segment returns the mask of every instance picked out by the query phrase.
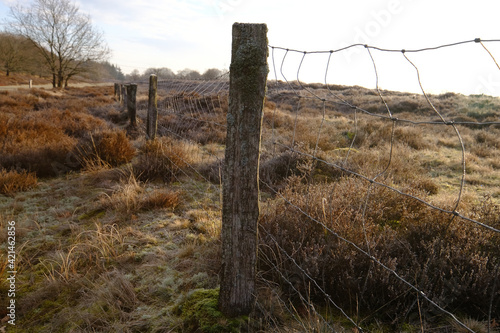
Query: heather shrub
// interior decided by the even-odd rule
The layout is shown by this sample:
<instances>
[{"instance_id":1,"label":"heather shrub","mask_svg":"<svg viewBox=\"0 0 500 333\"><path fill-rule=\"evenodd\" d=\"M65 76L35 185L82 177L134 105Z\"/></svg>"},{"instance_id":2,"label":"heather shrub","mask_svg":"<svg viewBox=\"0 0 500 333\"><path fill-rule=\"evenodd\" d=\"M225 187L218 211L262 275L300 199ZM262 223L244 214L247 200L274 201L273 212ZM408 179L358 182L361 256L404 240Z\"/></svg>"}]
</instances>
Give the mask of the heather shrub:
<instances>
[{"instance_id":1,"label":"heather shrub","mask_svg":"<svg viewBox=\"0 0 500 333\"><path fill-rule=\"evenodd\" d=\"M111 166L117 166L131 161L135 154L135 150L123 130L107 130L86 135L77 148L78 153L82 166L89 166L94 165L97 163L107 164Z\"/></svg>"},{"instance_id":2,"label":"heather shrub","mask_svg":"<svg viewBox=\"0 0 500 333\"><path fill-rule=\"evenodd\" d=\"M419 150L424 149L429 147L429 143L425 141L423 134L422 128L406 126L404 127L397 127L395 130L395 140L402 142L406 144L410 147L414 149Z\"/></svg>"},{"instance_id":3,"label":"heather shrub","mask_svg":"<svg viewBox=\"0 0 500 333\"><path fill-rule=\"evenodd\" d=\"M119 164L131 159L131 145L123 134L114 134L110 133L108 124L103 120L89 114L86 108L93 103L104 103L104 101L96 102L76 96L72 96L67 90L62 96L37 89L28 91L9 92L0 96L0 109L7 111L0 114L0 139L1 145L0 166L9 169L20 169L36 173L37 177L46 177L55 176L73 170L79 170L82 166L82 161L79 154L84 146L87 153L99 153L101 158L109 164ZM92 132L103 133L96 136L97 142L92 143L89 137ZM78 96L78 89L70 91ZM8 108L3 109L7 104ZM94 146L97 150L93 151Z\"/></svg>"},{"instance_id":4,"label":"heather shrub","mask_svg":"<svg viewBox=\"0 0 500 333\"><path fill-rule=\"evenodd\" d=\"M18 171L13 170L9 171L4 169L0 169L0 193L9 196L15 194L16 192L23 191L27 190L37 185L37 179L35 174L24 171L26 170Z\"/></svg>"},{"instance_id":5,"label":"heather shrub","mask_svg":"<svg viewBox=\"0 0 500 333\"><path fill-rule=\"evenodd\" d=\"M104 120L95 117L85 112L71 112L68 110L61 111L53 109L45 111L42 115L47 121L56 125L64 131L68 136L80 138L91 132L108 129L109 127Z\"/></svg>"},{"instance_id":6,"label":"heather shrub","mask_svg":"<svg viewBox=\"0 0 500 333\"><path fill-rule=\"evenodd\" d=\"M36 95L28 94L23 91L8 91L10 92L5 92L0 95L0 110L8 112L15 112L20 109L24 110L28 110L32 109L36 106L40 99Z\"/></svg>"},{"instance_id":7,"label":"heather shrub","mask_svg":"<svg viewBox=\"0 0 500 333\"><path fill-rule=\"evenodd\" d=\"M150 193L143 199L142 204L142 209L146 210L155 209L174 209L178 207L181 203L181 196L179 192L172 191L166 190L157 190Z\"/></svg>"},{"instance_id":8,"label":"heather shrub","mask_svg":"<svg viewBox=\"0 0 500 333\"><path fill-rule=\"evenodd\" d=\"M260 187L263 191L267 191L271 190L273 192L281 188L283 188L286 183L288 178L292 176L304 175L305 171L301 168L309 159L297 153L286 151L285 152L269 158L264 159L264 161L260 163L259 170L259 178L265 185Z\"/></svg>"},{"instance_id":9,"label":"heather shrub","mask_svg":"<svg viewBox=\"0 0 500 333\"><path fill-rule=\"evenodd\" d=\"M165 116L160 116L158 120L158 135L163 136L174 134L189 140L197 142L201 144L216 143L225 143L226 131L225 125L226 121L226 115L228 104L227 97L217 96L218 95L201 97L194 93L187 95L180 95L168 97L158 103L165 105L174 105L176 112Z\"/></svg>"},{"instance_id":10,"label":"heather shrub","mask_svg":"<svg viewBox=\"0 0 500 333\"><path fill-rule=\"evenodd\" d=\"M198 171L205 179L212 183L217 184L221 184L224 170L224 159L219 159L211 163L205 163L199 166Z\"/></svg>"},{"instance_id":11,"label":"heather shrub","mask_svg":"<svg viewBox=\"0 0 500 333\"><path fill-rule=\"evenodd\" d=\"M138 179L145 180L156 180L171 181L175 179L183 170L188 168L190 161L189 152L183 142L165 137L147 141L141 148L138 158L133 167L134 173Z\"/></svg>"},{"instance_id":12,"label":"heather shrub","mask_svg":"<svg viewBox=\"0 0 500 333\"><path fill-rule=\"evenodd\" d=\"M282 285L292 299L296 298L296 290L306 297L319 303L325 302L325 295L313 287L317 283L342 308L348 312L388 319L395 324L405 320L403 313L418 317L418 310L425 317L429 318L439 313L436 308L420 298L420 309L416 308L417 294L393 274L390 269L422 291L432 300L444 308L483 319L493 299L493 317L499 317L500 292L499 288L494 289L497 268L500 263L499 251L493 249L492 244L498 244L498 235L475 225L432 209L424 204L407 196L402 196L384 187L371 186L365 181L351 177L344 177L335 182L312 185L303 183L299 178L293 179L281 193L286 200L279 199L263 207L260 219L261 271ZM407 188L404 192L423 198L427 195L421 190ZM490 221L498 212L483 213ZM371 259L372 257L384 264L389 271ZM279 267L280 273L272 272L274 267ZM310 276L315 282L310 281L304 273ZM294 289L287 281L293 281Z\"/></svg>"},{"instance_id":13,"label":"heather shrub","mask_svg":"<svg viewBox=\"0 0 500 333\"><path fill-rule=\"evenodd\" d=\"M73 150L76 145L76 140L61 133L58 137L52 132L45 133L48 135L31 136L30 132L34 133L41 132L36 131L26 131L22 132L16 141L13 140L4 145L4 149L3 153L0 157L0 166L9 169L22 169L36 173L37 177L51 177L73 169L78 166Z\"/></svg>"}]
</instances>

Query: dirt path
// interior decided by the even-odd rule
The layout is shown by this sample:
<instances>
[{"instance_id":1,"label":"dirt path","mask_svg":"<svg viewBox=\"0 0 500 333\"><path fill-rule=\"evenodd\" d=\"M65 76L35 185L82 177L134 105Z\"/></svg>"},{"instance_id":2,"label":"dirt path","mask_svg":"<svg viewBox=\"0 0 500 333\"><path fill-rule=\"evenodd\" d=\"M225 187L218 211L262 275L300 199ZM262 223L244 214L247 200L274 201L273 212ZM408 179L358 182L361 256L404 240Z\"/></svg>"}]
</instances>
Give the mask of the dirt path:
<instances>
[{"instance_id":1,"label":"dirt path","mask_svg":"<svg viewBox=\"0 0 500 333\"><path fill-rule=\"evenodd\" d=\"M97 86L110 86L114 84L115 83L108 82L104 82L106 83L78 83L70 84L69 87L78 87ZM0 91L9 90L24 89L28 89L30 85L26 84L24 85L0 86ZM52 84L46 84L42 85L34 85L31 87L35 88L52 89Z\"/></svg>"}]
</instances>

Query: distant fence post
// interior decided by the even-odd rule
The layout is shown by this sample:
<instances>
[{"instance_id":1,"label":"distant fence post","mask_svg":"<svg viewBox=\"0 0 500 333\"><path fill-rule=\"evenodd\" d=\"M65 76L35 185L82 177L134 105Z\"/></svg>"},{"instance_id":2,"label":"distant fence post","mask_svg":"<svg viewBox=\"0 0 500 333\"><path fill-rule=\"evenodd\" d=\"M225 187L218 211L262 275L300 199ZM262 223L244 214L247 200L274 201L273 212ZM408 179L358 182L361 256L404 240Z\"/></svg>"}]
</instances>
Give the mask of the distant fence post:
<instances>
[{"instance_id":1,"label":"distant fence post","mask_svg":"<svg viewBox=\"0 0 500 333\"><path fill-rule=\"evenodd\" d=\"M149 95L148 102L147 125L147 130L146 128L147 135L147 139L151 140L155 139L157 130L157 119L158 115L157 104L157 85L158 79L156 75L152 74L149 81Z\"/></svg>"},{"instance_id":2,"label":"distant fence post","mask_svg":"<svg viewBox=\"0 0 500 333\"><path fill-rule=\"evenodd\" d=\"M259 191L258 176L259 156L263 106L268 72L267 58L268 54L267 29L266 24L245 24L235 23L232 28L232 52L230 70L229 106L227 117L227 130L223 186L222 230L221 232L223 264L221 272L221 283L219 299L219 308L225 315L230 317L249 314L255 301L255 291L257 252L257 228L259 213L258 195Z\"/></svg>"},{"instance_id":3,"label":"distant fence post","mask_svg":"<svg viewBox=\"0 0 500 333\"><path fill-rule=\"evenodd\" d=\"M29 80L29 89L33 88L32 87L32 80Z\"/></svg>"},{"instance_id":4,"label":"distant fence post","mask_svg":"<svg viewBox=\"0 0 500 333\"><path fill-rule=\"evenodd\" d=\"M121 106L126 105L127 101L127 92L126 85L121 85Z\"/></svg>"},{"instance_id":5,"label":"distant fence post","mask_svg":"<svg viewBox=\"0 0 500 333\"><path fill-rule=\"evenodd\" d=\"M114 96L118 102L119 100L120 102L120 84L116 83L114 83Z\"/></svg>"},{"instance_id":6,"label":"distant fence post","mask_svg":"<svg viewBox=\"0 0 500 333\"><path fill-rule=\"evenodd\" d=\"M128 84L127 86L126 84L127 96L127 108L131 126L135 126L137 125L136 114L136 102L137 84Z\"/></svg>"}]
</instances>

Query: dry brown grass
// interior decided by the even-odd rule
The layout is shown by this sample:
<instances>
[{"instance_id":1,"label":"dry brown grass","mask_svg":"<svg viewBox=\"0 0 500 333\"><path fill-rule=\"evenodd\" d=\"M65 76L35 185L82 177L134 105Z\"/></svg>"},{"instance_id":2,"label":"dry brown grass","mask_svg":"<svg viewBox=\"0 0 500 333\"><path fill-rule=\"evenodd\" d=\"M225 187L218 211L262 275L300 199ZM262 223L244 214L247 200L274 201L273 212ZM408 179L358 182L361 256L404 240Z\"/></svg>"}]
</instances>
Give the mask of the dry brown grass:
<instances>
[{"instance_id":1,"label":"dry brown grass","mask_svg":"<svg viewBox=\"0 0 500 333\"><path fill-rule=\"evenodd\" d=\"M108 130L87 135L82 139L77 148L82 165L90 167L96 164L105 164L114 167L131 161L136 152L123 130Z\"/></svg>"},{"instance_id":2,"label":"dry brown grass","mask_svg":"<svg viewBox=\"0 0 500 333\"><path fill-rule=\"evenodd\" d=\"M0 169L0 193L6 195L11 196L16 193L20 191L24 191L32 188L37 185L37 179L35 174L26 172L25 170L18 172L14 170L10 171L7 171L3 169Z\"/></svg>"},{"instance_id":3,"label":"dry brown grass","mask_svg":"<svg viewBox=\"0 0 500 333\"><path fill-rule=\"evenodd\" d=\"M172 96L158 102L166 107L175 108L176 112L159 117L158 124L158 131L160 135L169 136L173 133L187 140L191 140L203 145L211 143L224 143L226 134L225 123L226 125L226 114L228 106L228 101L227 97L219 96L199 96L195 93L193 94Z\"/></svg>"},{"instance_id":4,"label":"dry brown grass","mask_svg":"<svg viewBox=\"0 0 500 333\"><path fill-rule=\"evenodd\" d=\"M224 124L227 101L197 96L175 96L180 113L160 116L161 125L170 126L154 141L144 142L141 125L137 130L141 138L135 140L116 127L126 126L123 111L109 104L111 91L87 88L58 91L35 90L0 94L0 145L2 152L0 162L19 172L53 175L85 167L84 173L70 173L62 177L43 179L30 191L0 198L1 218L19 221L19 234L26 243L19 252L19 326L48 331L81 331L164 332L182 330L184 318L177 317L170 309L182 303L183 295L196 288L217 288L221 261L219 191L199 177L199 173L219 185L223 170L214 156L222 157L225 129L214 122ZM392 122L358 113L354 122L353 109L334 103L326 104L324 119L321 102L305 99L287 91L266 101L260 176L272 189L262 186L259 277L261 285L259 303L266 309L248 319L255 331L322 331L329 330L309 303L341 332L351 327L325 306L325 297L303 273L310 275L346 312L368 331L402 331L403 322L412 328L452 330L450 322L441 320L434 308L342 237L368 252L458 316L478 319L469 325L480 328L493 296L492 316L498 321L498 282L495 290L495 268L500 259L498 235L464 221L436 211L422 203L356 177L331 165L336 164L391 186L442 207L453 207L457 194L461 149L451 127L396 124L392 157L390 151ZM465 191L458 209L461 213L498 229L500 219L497 127L458 126L466 144L467 180ZM495 117L498 102L490 98L447 95L431 97L448 118L474 121ZM434 117L421 97L383 91L396 117L424 120ZM336 91L349 101L375 113L387 114L377 94L358 87L335 87ZM290 145L294 134L295 149L313 155L329 164L287 150L268 139L272 136L280 144ZM279 247L284 248L302 268L298 269ZM302 301L287 280L306 297ZM177 139L161 137L173 132ZM201 117L206 123L193 120L189 117ZM311 85L310 89L322 89L322 85ZM191 141L178 141L179 135ZM302 214L311 215L319 224Z\"/></svg>"},{"instance_id":5,"label":"dry brown grass","mask_svg":"<svg viewBox=\"0 0 500 333\"><path fill-rule=\"evenodd\" d=\"M319 301L324 295L308 287L310 283L301 270L306 272L330 295L335 295L335 302L350 313L357 311L364 315L403 320L402 312L411 311L415 300L415 295L411 291L402 294L403 284L390 273L371 261L367 254L355 249L347 240L379 259L388 267L397 271L405 279L423 290L432 299L442 305L474 315L481 315L480 309L488 309L495 278L495 267L500 261L499 251L486 250L498 241L498 236L476 226L460 221L450 224L451 218L407 197L403 197L385 188L373 187L366 202L368 191L365 181L349 178L344 178L335 183L311 185L292 182L283 192L283 196L294 205L289 205L280 200L266 208L260 218L261 232L261 248L264 267L280 267L281 274L293 282L300 277L296 286L301 293ZM481 211L482 219L492 225L496 225L497 212ZM285 259L281 249L292 255L300 269L290 261ZM425 305L419 310L427 316L433 312L432 306ZM425 198L425 194L420 191L408 189L412 194ZM359 300L355 309L352 301L353 297ZM286 284L282 277L277 276L273 278ZM492 317L500 315L493 309ZM294 296L294 291L289 289L290 296ZM461 302L466 296L468 303ZM265 261L274 258L271 264ZM496 299L500 295L496 289ZM314 219L307 217L301 210Z\"/></svg>"},{"instance_id":6,"label":"dry brown grass","mask_svg":"<svg viewBox=\"0 0 500 333\"><path fill-rule=\"evenodd\" d=\"M304 305L289 282L315 305L325 304L325 295L312 286L317 283L345 310L366 326L374 321L391 330L399 330L402 323L410 321L402 313L422 319L425 329L432 329L431 319L436 313L432 306L420 299L417 310L415 293L410 291L392 274L373 262L364 251L375 257L442 306L457 313L484 319L493 298L492 318L500 316L496 309L500 296L496 283L496 268L500 262L500 254L494 244L498 244L498 234L430 208L418 201L362 179L337 167L341 167L426 201L447 209L454 207L458 196L462 171L462 148L453 126L413 124L397 121L392 137L393 122L364 114L339 104L322 108L306 98L297 98L308 94L300 90L290 98L285 97L290 93L285 91L271 97L264 118L264 159L261 165L261 179L273 188L260 218L261 230L262 271L269 272L278 267L280 272L268 276L299 307ZM456 125L465 146L466 180L458 209L460 213L497 228L500 173L495 169L500 159L498 152L498 126L475 125ZM449 120L464 121L498 121L499 100L485 96L465 96L453 94L430 97L438 110ZM402 93L382 91L394 116L404 120L439 122L439 118L421 96L406 96ZM349 102L373 113L388 116L378 94L368 90L338 87L336 93ZM317 84L315 94L323 98L323 87ZM291 146L293 141L295 153L287 152L283 146ZM286 251L300 267L296 266L281 250ZM302 154L315 155L318 160ZM304 272L313 278L314 282L308 279Z\"/></svg>"},{"instance_id":7,"label":"dry brown grass","mask_svg":"<svg viewBox=\"0 0 500 333\"><path fill-rule=\"evenodd\" d=\"M118 184L113 187L110 194L103 193L100 205L101 209L112 209L120 213L124 213L127 215L136 214L142 210L147 211L161 209L175 210L183 202L181 193L179 191L167 190L155 190L147 192L143 186L133 173L130 173L128 178L121 178Z\"/></svg>"},{"instance_id":8,"label":"dry brown grass","mask_svg":"<svg viewBox=\"0 0 500 333\"><path fill-rule=\"evenodd\" d=\"M180 205L182 201L179 192L177 192L166 190L160 190L158 191L154 191L150 193L143 199L142 204L142 209L146 210L157 209L169 209L174 210Z\"/></svg>"},{"instance_id":9,"label":"dry brown grass","mask_svg":"<svg viewBox=\"0 0 500 333\"><path fill-rule=\"evenodd\" d=\"M176 177L189 167L191 162L191 158L184 142L169 138L164 137L153 140L147 141L140 150L140 153L137 160L134 164L134 172L139 180L162 180L168 182L175 180Z\"/></svg>"},{"instance_id":10,"label":"dry brown grass","mask_svg":"<svg viewBox=\"0 0 500 333\"><path fill-rule=\"evenodd\" d=\"M110 104L112 100L101 93L99 88L86 88L82 89L71 89L57 92L34 89L29 91L14 91L0 94L0 142L2 154L0 158L0 165L7 169L18 168L33 172L39 177L53 176L80 168L91 158L86 155L81 160L79 154L83 147L86 153L97 155L104 161L110 164L115 165L129 161L133 155L133 149L123 133L112 131L110 125L105 120L93 116L90 111ZM89 143L91 135L96 139L89 148Z\"/></svg>"}]
</instances>

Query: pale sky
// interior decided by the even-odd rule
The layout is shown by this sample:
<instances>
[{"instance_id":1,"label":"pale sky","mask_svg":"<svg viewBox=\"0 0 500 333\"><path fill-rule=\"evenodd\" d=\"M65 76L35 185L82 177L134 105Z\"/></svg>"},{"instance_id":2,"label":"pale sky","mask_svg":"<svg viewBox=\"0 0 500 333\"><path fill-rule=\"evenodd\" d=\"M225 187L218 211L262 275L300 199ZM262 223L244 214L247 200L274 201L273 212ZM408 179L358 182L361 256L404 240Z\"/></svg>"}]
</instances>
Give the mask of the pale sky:
<instances>
[{"instance_id":1,"label":"pale sky","mask_svg":"<svg viewBox=\"0 0 500 333\"><path fill-rule=\"evenodd\" d=\"M304 51L334 50L356 43L392 49L417 49L475 39L500 39L500 2L493 0L457 1L447 0L360 0L356 1L318 0L148 0L77 0L80 10L91 15L94 25L103 31L112 53L110 62L121 67L125 74L137 69L141 72L150 67L167 67L175 71L190 68L202 72L209 68L227 69L230 63L231 27L234 22L253 23L267 23L269 45ZM500 96L500 70L479 43L469 43L461 46L415 54L406 54L419 69L421 80L425 90L432 93L451 91L467 94L481 93ZM332 55L326 82L334 84L359 85L375 89L376 79L369 53L361 47ZM386 89L419 92L416 71L401 53L390 54L371 50L378 72L379 88ZM298 78L308 82L325 82L325 72L329 53L306 56ZM302 54L288 54L283 67L287 79L295 81ZM500 64L500 41L484 44ZM6 17L14 0L0 0L0 18ZM282 52L276 51L277 69L281 67ZM271 72L269 78L274 80L275 74ZM20 0L24 5L31 0ZM274 68L269 57L270 69Z\"/></svg>"}]
</instances>

